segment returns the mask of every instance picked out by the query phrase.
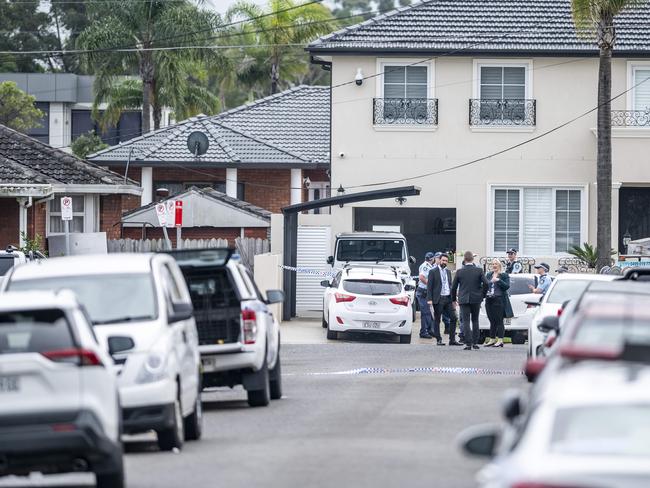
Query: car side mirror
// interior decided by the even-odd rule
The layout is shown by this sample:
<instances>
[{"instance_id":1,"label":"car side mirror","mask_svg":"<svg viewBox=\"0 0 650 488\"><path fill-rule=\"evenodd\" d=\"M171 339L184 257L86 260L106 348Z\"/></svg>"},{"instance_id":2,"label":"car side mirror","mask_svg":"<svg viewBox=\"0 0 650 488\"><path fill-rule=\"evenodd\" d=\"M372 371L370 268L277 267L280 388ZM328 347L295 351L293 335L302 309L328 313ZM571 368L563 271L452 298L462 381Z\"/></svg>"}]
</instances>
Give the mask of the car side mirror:
<instances>
[{"instance_id":1,"label":"car side mirror","mask_svg":"<svg viewBox=\"0 0 650 488\"><path fill-rule=\"evenodd\" d=\"M404 290L408 292L415 290L415 286L410 284L406 284L405 286L404 284Z\"/></svg>"},{"instance_id":2,"label":"car side mirror","mask_svg":"<svg viewBox=\"0 0 650 488\"><path fill-rule=\"evenodd\" d=\"M409 263L411 264L415 264L416 262L416 258L412 256L410 256L409 259Z\"/></svg>"},{"instance_id":3,"label":"car side mirror","mask_svg":"<svg viewBox=\"0 0 650 488\"><path fill-rule=\"evenodd\" d=\"M538 331L545 333L555 332L559 335L559 317L555 316L548 316L543 319L538 325Z\"/></svg>"},{"instance_id":4,"label":"car side mirror","mask_svg":"<svg viewBox=\"0 0 650 488\"><path fill-rule=\"evenodd\" d=\"M332 256L328 256L327 260L327 264L332 265L334 264L334 257Z\"/></svg>"},{"instance_id":5,"label":"car side mirror","mask_svg":"<svg viewBox=\"0 0 650 488\"><path fill-rule=\"evenodd\" d=\"M534 307L540 306L542 297L540 296L530 300L526 300L524 303L529 306Z\"/></svg>"},{"instance_id":6,"label":"car side mirror","mask_svg":"<svg viewBox=\"0 0 650 488\"><path fill-rule=\"evenodd\" d=\"M529 382L534 382L541 373L546 365L546 359L536 358L538 359L529 359L526 363L524 371L525 375Z\"/></svg>"},{"instance_id":7,"label":"car side mirror","mask_svg":"<svg viewBox=\"0 0 650 488\"><path fill-rule=\"evenodd\" d=\"M168 321L170 324L189 319L193 316L193 307L191 302L182 302L178 303L172 303L172 310L168 317Z\"/></svg>"},{"instance_id":8,"label":"car side mirror","mask_svg":"<svg viewBox=\"0 0 650 488\"><path fill-rule=\"evenodd\" d=\"M320 282L320 286L327 288L331 286L331 284L329 280L323 280Z\"/></svg>"},{"instance_id":9,"label":"car side mirror","mask_svg":"<svg viewBox=\"0 0 650 488\"><path fill-rule=\"evenodd\" d=\"M493 457L496 452L497 446L501 436L501 430L498 426L492 425L483 425L468 428L459 435L460 445L463 451L467 454L475 456L489 457Z\"/></svg>"},{"instance_id":10,"label":"car side mirror","mask_svg":"<svg viewBox=\"0 0 650 488\"><path fill-rule=\"evenodd\" d=\"M269 304L273 304L280 303L284 302L285 298L285 293L281 290L271 289L273 290L267 290L266 293L267 298L266 303Z\"/></svg>"},{"instance_id":11,"label":"car side mirror","mask_svg":"<svg viewBox=\"0 0 650 488\"><path fill-rule=\"evenodd\" d=\"M520 416L523 410L522 405L522 401L521 396L518 391L513 390L509 390L506 394L503 403L503 414L504 418L510 422L513 422L516 418Z\"/></svg>"},{"instance_id":12,"label":"car side mirror","mask_svg":"<svg viewBox=\"0 0 650 488\"><path fill-rule=\"evenodd\" d=\"M127 336L113 336L108 338L108 351L111 356L133 349L136 346L132 338Z\"/></svg>"}]
</instances>

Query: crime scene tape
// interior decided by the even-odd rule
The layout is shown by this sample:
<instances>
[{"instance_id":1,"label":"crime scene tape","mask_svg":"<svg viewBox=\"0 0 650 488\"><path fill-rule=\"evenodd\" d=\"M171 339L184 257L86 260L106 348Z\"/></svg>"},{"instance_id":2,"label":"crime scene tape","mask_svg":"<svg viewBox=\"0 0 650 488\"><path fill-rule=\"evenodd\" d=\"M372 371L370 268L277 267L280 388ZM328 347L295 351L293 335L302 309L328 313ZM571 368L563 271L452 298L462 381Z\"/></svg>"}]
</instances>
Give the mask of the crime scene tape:
<instances>
[{"instance_id":1,"label":"crime scene tape","mask_svg":"<svg viewBox=\"0 0 650 488\"><path fill-rule=\"evenodd\" d=\"M316 276L327 277L335 277L341 270L337 268L334 268L330 271L325 271L308 268L287 266L288 265L278 265L282 269L292 271L298 273L308 274ZM420 278L417 276L410 276L409 278L413 280L417 280Z\"/></svg>"}]
</instances>

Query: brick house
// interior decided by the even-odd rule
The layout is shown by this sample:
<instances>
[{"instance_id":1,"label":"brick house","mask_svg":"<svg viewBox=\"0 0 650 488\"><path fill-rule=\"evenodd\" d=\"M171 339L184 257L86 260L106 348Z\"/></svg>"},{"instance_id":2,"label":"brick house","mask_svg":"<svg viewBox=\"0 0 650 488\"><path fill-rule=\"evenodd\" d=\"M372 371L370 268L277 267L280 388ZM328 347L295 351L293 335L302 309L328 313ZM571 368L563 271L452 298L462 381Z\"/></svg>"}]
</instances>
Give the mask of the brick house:
<instances>
[{"instance_id":1,"label":"brick house","mask_svg":"<svg viewBox=\"0 0 650 488\"><path fill-rule=\"evenodd\" d=\"M230 197L274 213L289 204L325 197L329 192L329 163L330 99L328 87L299 86L214 116L200 115L109 148L90 156L89 160L140 182L143 190L140 205L144 207L154 201L157 188L166 188L171 196L181 194L192 187L213 189ZM191 133L200 133L207 142L207 152L198 155L187 143ZM222 237L217 232L208 237ZM246 226L232 225L237 229Z\"/></svg>"},{"instance_id":2,"label":"brick house","mask_svg":"<svg viewBox=\"0 0 650 488\"><path fill-rule=\"evenodd\" d=\"M125 181L122 176L85 161L4 126L0 125L0 247L23 245L20 233L24 232L32 239L36 234L46 237L63 233L59 196L71 196L73 200L73 219L71 223L71 232L107 232L108 237L120 231L113 225L119 221L122 213L140 200L141 189L131 180Z\"/></svg>"}]
</instances>

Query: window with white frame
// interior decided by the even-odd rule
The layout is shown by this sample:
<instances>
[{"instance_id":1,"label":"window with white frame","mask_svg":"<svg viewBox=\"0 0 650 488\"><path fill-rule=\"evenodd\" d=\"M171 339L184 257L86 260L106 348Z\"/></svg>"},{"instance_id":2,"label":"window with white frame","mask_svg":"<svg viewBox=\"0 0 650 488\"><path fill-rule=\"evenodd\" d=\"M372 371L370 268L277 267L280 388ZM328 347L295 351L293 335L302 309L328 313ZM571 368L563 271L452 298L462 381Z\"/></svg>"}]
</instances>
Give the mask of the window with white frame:
<instances>
[{"instance_id":1,"label":"window with white frame","mask_svg":"<svg viewBox=\"0 0 650 488\"><path fill-rule=\"evenodd\" d=\"M58 195L48 202L49 226L49 234L60 234L65 232L64 222L61 217L61 196ZM69 223L69 232L84 232L85 224L85 196L72 196L72 202L73 218Z\"/></svg>"},{"instance_id":2,"label":"window with white frame","mask_svg":"<svg viewBox=\"0 0 650 488\"><path fill-rule=\"evenodd\" d=\"M533 256L539 255L544 256L565 253L582 242L582 222L583 190L574 188L531 187L506 187L493 189L493 251L498 254L514 246L522 254Z\"/></svg>"},{"instance_id":3,"label":"window with white frame","mask_svg":"<svg viewBox=\"0 0 650 488\"><path fill-rule=\"evenodd\" d=\"M632 110L641 111L650 110L650 65L645 65L643 66L634 66L632 69Z\"/></svg>"},{"instance_id":4,"label":"window with white frame","mask_svg":"<svg viewBox=\"0 0 650 488\"><path fill-rule=\"evenodd\" d=\"M426 99L428 96L428 66L424 65L408 66L401 66L385 64L383 72L384 86L383 92L385 99L407 99L405 98Z\"/></svg>"},{"instance_id":5,"label":"window with white frame","mask_svg":"<svg viewBox=\"0 0 650 488\"><path fill-rule=\"evenodd\" d=\"M331 197L330 196L330 182L311 182L308 192L308 201L313 201ZM308 212L310 213L319 214L329 214L329 207L323 207L321 208L314 209Z\"/></svg>"}]
</instances>

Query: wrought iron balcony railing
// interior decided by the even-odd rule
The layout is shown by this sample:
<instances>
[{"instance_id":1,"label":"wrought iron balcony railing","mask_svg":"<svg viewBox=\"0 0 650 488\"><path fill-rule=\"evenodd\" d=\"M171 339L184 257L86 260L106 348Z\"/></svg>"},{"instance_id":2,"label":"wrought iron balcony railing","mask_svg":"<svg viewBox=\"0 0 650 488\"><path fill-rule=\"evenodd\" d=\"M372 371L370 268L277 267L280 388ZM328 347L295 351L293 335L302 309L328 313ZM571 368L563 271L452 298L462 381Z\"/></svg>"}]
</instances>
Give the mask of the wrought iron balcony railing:
<instances>
[{"instance_id":1,"label":"wrought iron balcony railing","mask_svg":"<svg viewBox=\"0 0 650 488\"><path fill-rule=\"evenodd\" d=\"M404 125L427 126L434 126L438 124L438 99L410 98L375 98L373 101L373 121L374 125Z\"/></svg>"},{"instance_id":2,"label":"wrought iron balcony railing","mask_svg":"<svg viewBox=\"0 0 650 488\"><path fill-rule=\"evenodd\" d=\"M618 110L612 111L612 126L619 127L646 127L650 128L650 107L645 110Z\"/></svg>"},{"instance_id":3,"label":"wrought iron balcony railing","mask_svg":"<svg viewBox=\"0 0 650 488\"><path fill-rule=\"evenodd\" d=\"M536 100L532 99L469 99L469 122L470 126L515 126L532 127L536 125Z\"/></svg>"}]
</instances>

